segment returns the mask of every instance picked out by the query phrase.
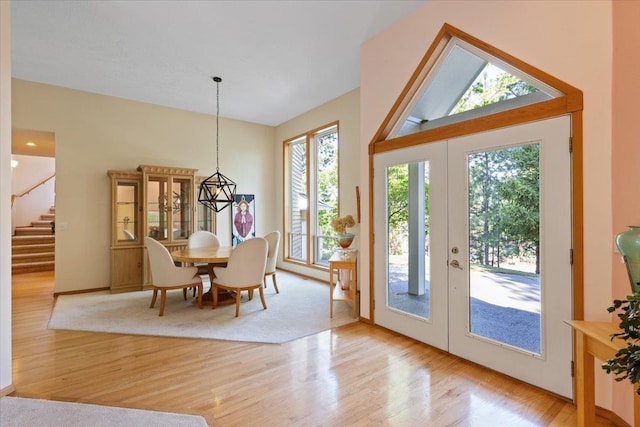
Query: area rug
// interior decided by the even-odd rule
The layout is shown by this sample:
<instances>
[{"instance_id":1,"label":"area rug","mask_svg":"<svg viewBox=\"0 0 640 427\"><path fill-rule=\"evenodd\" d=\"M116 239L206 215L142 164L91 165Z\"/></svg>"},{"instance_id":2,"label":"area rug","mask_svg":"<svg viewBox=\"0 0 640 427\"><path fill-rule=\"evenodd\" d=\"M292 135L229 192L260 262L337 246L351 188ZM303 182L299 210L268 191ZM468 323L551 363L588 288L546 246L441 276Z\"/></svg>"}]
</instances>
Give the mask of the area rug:
<instances>
[{"instance_id":1,"label":"area rug","mask_svg":"<svg viewBox=\"0 0 640 427\"><path fill-rule=\"evenodd\" d=\"M198 416L114 407L75 403L11 397L2 397L0 401L0 427L30 427L35 426L58 427L131 427L147 426L162 427L208 427L204 417Z\"/></svg>"},{"instance_id":2,"label":"area rug","mask_svg":"<svg viewBox=\"0 0 640 427\"><path fill-rule=\"evenodd\" d=\"M252 300L248 301L244 291L239 317L235 318L235 304L220 306L215 309L205 306L201 311L190 296L185 302L181 290L168 291L164 316L158 316L159 298L154 309L149 308L152 291L143 291L114 294L99 292L59 296L49 322L49 329L59 329L129 334L197 338L270 343L282 343L357 321L351 317L351 308L346 302L334 301L334 316L330 319L329 308L329 288L327 284L278 270L277 279L280 293L276 294L270 279L265 290L267 309L263 309L257 292Z\"/></svg>"}]
</instances>

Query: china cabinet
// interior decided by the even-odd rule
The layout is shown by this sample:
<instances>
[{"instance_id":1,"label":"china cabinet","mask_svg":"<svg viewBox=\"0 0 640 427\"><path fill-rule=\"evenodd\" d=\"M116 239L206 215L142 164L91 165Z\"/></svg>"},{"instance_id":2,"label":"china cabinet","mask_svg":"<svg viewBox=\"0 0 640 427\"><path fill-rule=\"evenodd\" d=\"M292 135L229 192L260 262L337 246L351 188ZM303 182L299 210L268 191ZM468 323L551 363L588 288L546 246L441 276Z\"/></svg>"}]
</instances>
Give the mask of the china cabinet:
<instances>
[{"instance_id":1,"label":"china cabinet","mask_svg":"<svg viewBox=\"0 0 640 427\"><path fill-rule=\"evenodd\" d=\"M150 281L150 271L143 241L144 236L151 237L163 244L171 251L186 248L188 236L197 229L215 232L215 214L209 209L197 204L197 189L203 177L195 176L197 170L188 168L144 165L140 165L136 170L109 170L108 175L111 180L112 217L111 224L111 277L110 288L112 293L142 290Z\"/></svg>"}]
</instances>

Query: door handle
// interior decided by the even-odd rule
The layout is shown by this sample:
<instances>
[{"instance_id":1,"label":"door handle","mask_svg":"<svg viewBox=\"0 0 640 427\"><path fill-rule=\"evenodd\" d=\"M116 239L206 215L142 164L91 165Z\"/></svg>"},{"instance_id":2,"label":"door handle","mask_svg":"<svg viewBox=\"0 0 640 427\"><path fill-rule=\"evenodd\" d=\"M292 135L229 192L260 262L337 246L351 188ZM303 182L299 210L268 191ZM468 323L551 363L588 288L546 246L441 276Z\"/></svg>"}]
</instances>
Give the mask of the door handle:
<instances>
[{"instance_id":1,"label":"door handle","mask_svg":"<svg viewBox=\"0 0 640 427\"><path fill-rule=\"evenodd\" d=\"M453 260L450 262L450 266L459 269L463 269L460 265L459 261L457 260Z\"/></svg>"}]
</instances>

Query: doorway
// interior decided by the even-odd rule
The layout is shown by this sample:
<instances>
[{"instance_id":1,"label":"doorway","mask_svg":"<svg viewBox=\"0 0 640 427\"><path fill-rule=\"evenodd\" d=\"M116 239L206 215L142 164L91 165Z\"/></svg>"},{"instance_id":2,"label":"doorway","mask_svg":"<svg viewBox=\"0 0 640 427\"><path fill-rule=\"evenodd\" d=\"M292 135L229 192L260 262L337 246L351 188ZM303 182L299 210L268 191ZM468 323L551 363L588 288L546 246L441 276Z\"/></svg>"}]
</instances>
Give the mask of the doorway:
<instances>
[{"instance_id":1,"label":"doorway","mask_svg":"<svg viewBox=\"0 0 640 427\"><path fill-rule=\"evenodd\" d=\"M571 234L571 164L569 145L571 124L569 115L537 122L384 152L374 156L374 193L383 197L374 197L374 258L375 323L490 368L567 397L572 398L571 362L572 358L571 328L562 321L572 319Z\"/></svg>"}]
</instances>

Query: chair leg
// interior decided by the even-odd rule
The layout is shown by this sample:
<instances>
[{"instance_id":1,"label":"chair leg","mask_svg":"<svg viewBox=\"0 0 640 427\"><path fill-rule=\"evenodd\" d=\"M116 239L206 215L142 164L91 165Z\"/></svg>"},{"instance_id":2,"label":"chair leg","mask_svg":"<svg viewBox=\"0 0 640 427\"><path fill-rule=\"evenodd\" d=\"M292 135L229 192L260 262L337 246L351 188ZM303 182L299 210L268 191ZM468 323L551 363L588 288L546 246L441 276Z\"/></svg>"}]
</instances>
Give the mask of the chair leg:
<instances>
[{"instance_id":1,"label":"chair leg","mask_svg":"<svg viewBox=\"0 0 640 427\"><path fill-rule=\"evenodd\" d=\"M161 290L161 294L160 307L159 316L163 316L166 300L166 290L164 289Z\"/></svg>"},{"instance_id":2,"label":"chair leg","mask_svg":"<svg viewBox=\"0 0 640 427\"><path fill-rule=\"evenodd\" d=\"M237 317L239 316L239 312L241 299L241 291L239 288L236 292L236 306L235 317Z\"/></svg>"},{"instance_id":3,"label":"chair leg","mask_svg":"<svg viewBox=\"0 0 640 427\"><path fill-rule=\"evenodd\" d=\"M149 308L153 308L155 304L157 297L157 289L154 289L153 291L152 300Z\"/></svg>"},{"instance_id":4,"label":"chair leg","mask_svg":"<svg viewBox=\"0 0 640 427\"><path fill-rule=\"evenodd\" d=\"M183 289L183 298L186 302L187 298L187 288L183 288L182 291Z\"/></svg>"},{"instance_id":5,"label":"chair leg","mask_svg":"<svg viewBox=\"0 0 640 427\"><path fill-rule=\"evenodd\" d=\"M276 280L276 275L275 272L272 276L273 284L277 294L278 292L279 294L279 291Z\"/></svg>"},{"instance_id":6,"label":"chair leg","mask_svg":"<svg viewBox=\"0 0 640 427\"><path fill-rule=\"evenodd\" d=\"M254 289L249 289L248 292L248 300L251 301L253 299Z\"/></svg>"},{"instance_id":7,"label":"chair leg","mask_svg":"<svg viewBox=\"0 0 640 427\"><path fill-rule=\"evenodd\" d=\"M203 307L202 303L203 291L203 285L201 282L197 287L198 291L197 298L197 302L200 309L204 308ZM196 290L196 287L194 287L194 294Z\"/></svg>"},{"instance_id":8,"label":"chair leg","mask_svg":"<svg viewBox=\"0 0 640 427\"><path fill-rule=\"evenodd\" d=\"M267 309L266 303L265 301L263 287L261 286L260 285L259 290L260 298L264 309Z\"/></svg>"}]
</instances>

